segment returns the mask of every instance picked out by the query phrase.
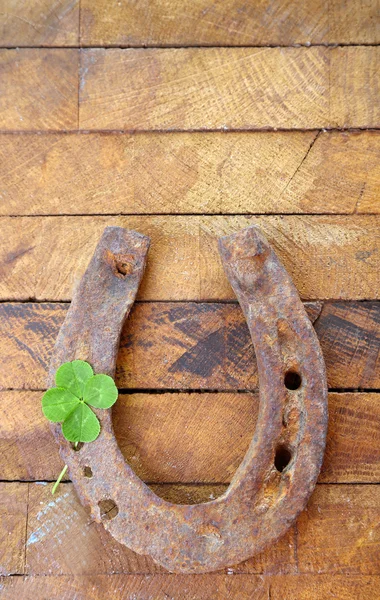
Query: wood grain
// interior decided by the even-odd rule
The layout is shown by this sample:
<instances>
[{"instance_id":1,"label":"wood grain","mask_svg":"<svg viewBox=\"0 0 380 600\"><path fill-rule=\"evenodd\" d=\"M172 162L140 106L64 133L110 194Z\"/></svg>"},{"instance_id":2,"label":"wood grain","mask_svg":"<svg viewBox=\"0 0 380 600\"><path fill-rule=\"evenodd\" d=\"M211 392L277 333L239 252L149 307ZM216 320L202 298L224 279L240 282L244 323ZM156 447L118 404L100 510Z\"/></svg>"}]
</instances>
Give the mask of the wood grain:
<instances>
[{"instance_id":1,"label":"wood grain","mask_svg":"<svg viewBox=\"0 0 380 600\"><path fill-rule=\"evenodd\" d=\"M186 593L186 600L263 600L301 600L325 599L332 597L336 600L375 600L380 584L380 576L366 576L314 575L259 576L243 574L228 575L217 573L205 575L180 575L158 574L153 577L149 575L128 575L124 574L80 576L46 576L10 577L0 580L2 587L2 599L7 600L18 598L25 600L34 600L38 598L53 600L71 600L74 593L76 600L103 600L111 597L115 600L160 600L183 600Z\"/></svg>"},{"instance_id":2,"label":"wood grain","mask_svg":"<svg viewBox=\"0 0 380 600\"><path fill-rule=\"evenodd\" d=\"M256 362L247 326L239 306L235 304L191 303L136 303L123 331L118 358L116 380L119 388L157 389L256 390L258 385ZM375 389L380 387L379 339L380 335L380 302L324 303L322 310L319 303L308 304L308 311L315 323L327 368L329 388L360 388ZM0 388L5 389L44 389L52 349L69 305L53 303L0 303L0 356L4 368L0 372Z\"/></svg>"},{"instance_id":3,"label":"wood grain","mask_svg":"<svg viewBox=\"0 0 380 600\"><path fill-rule=\"evenodd\" d=\"M26 547L27 573L36 575L53 573L62 575L69 574L84 575L122 573L149 573L166 572L163 568L156 565L150 557L138 555L115 541L102 525L92 522L86 511L79 503L72 484L62 484L52 500L50 485L29 484L28 537ZM268 550L236 567L237 572L257 573L274 572L295 572L294 546L294 531L291 529L282 540ZM154 486L155 492L171 501L187 503L189 495L193 502L205 501L212 493L220 494L225 490L218 486Z\"/></svg>"},{"instance_id":4,"label":"wood grain","mask_svg":"<svg viewBox=\"0 0 380 600\"><path fill-rule=\"evenodd\" d=\"M14 50L0 50L0 74L2 82L2 93L0 97L0 131L15 130L19 131L26 130L66 129L78 127L78 51L73 49L16 49Z\"/></svg>"},{"instance_id":5,"label":"wood grain","mask_svg":"<svg viewBox=\"0 0 380 600\"><path fill-rule=\"evenodd\" d=\"M303 575L275 576L270 578L270 600L323 600L333 598L336 600L376 600L380 586L380 578L378 575L366 576L349 576L337 574L319 574L317 575Z\"/></svg>"},{"instance_id":6,"label":"wood grain","mask_svg":"<svg viewBox=\"0 0 380 600\"><path fill-rule=\"evenodd\" d=\"M245 3L238 0L228 0L221 3L210 3L205 0L186 1L172 0L163 3L158 0L141 0L137 3L131 1L119 3L108 3L104 0L81 0L81 38L84 45L151 46L200 46L233 45L240 46L310 44L332 43L341 44L379 42L380 38L377 22L376 1L358 3L353 0L346 2L342 0L323 1L307 0L301 3L262 0L251 3Z\"/></svg>"},{"instance_id":7,"label":"wood grain","mask_svg":"<svg viewBox=\"0 0 380 600\"><path fill-rule=\"evenodd\" d=\"M146 272L139 292L139 298L146 300L234 300L234 295L224 273L217 247L217 238L255 224L260 226L282 261L303 299L374 299L379 297L378 277L380 266L379 240L380 216L270 216L258 217L232 216L188 216L72 217L0 218L2 234L0 242L0 300L70 300L74 285L83 274L103 230L108 225L119 225L148 235L152 239Z\"/></svg>"},{"instance_id":8,"label":"wood grain","mask_svg":"<svg viewBox=\"0 0 380 600\"><path fill-rule=\"evenodd\" d=\"M23 574L25 566L25 549L28 499L28 486L20 483L6 483L0 482L0 546L1 550L0 559L0 575L19 574Z\"/></svg>"},{"instance_id":9,"label":"wood grain","mask_svg":"<svg viewBox=\"0 0 380 600\"><path fill-rule=\"evenodd\" d=\"M81 52L81 73L79 118L80 128L112 130L170 130L287 129L304 129L342 127L378 127L380 122L377 68L379 61L379 47L346 47L334 48L314 47L310 48L213 48L167 49L92 49Z\"/></svg>"},{"instance_id":10,"label":"wood grain","mask_svg":"<svg viewBox=\"0 0 380 600\"><path fill-rule=\"evenodd\" d=\"M298 519L296 537L291 529L286 536L270 549L232 569L238 572L270 574L291 573L297 567L300 573L320 574L328 571L332 574L378 575L380 543L380 487L371 485L350 486L318 485L306 509ZM29 506L26 551L26 573L37 575L45 574L76 575L123 573L154 573L162 569L153 564L151 558L139 556L114 541L101 525L91 522L87 513L76 497L71 483L61 485L56 496L52 499L49 485L25 484L29 486ZM198 486L197 499L208 499L213 488L209 486ZM172 486L161 486L156 492L164 497ZM191 493L191 486L187 486L187 493ZM181 501L188 501L184 496Z\"/></svg>"},{"instance_id":11,"label":"wood grain","mask_svg":"<svg viewBox=\"0 0 380 600\"><path fill-rule=\"evenodd\" d=\"M197 133L120 135L106 134L76 135L59 134L29 135L27 141L24 135L1 135L0 140L1 215L191 213L207 214L228 213L380 213L380 134L374 132L303 132Z\"/></svg>"},{"instance_id":12,"label":"wood grain","mask_svg":"<svg viewBox=\"0 0 380 600\"><path fill-rule=\"evenodd\" d=\"M257 418L258 395L248 393L177 393L173 394L121 394L113 412L113 420L116 438L123 454L138 476L147 482L200 483L229 483L251 442ZM329 431L324 463L319 481L329 483L380 483L380 404L375 393L330 393L329 398ZM41 411L41 392L6 391L0 393L0 402L2 417L0 424L0 454L8 458L0 464L0 480L55 480L63 466L58 454L58 448L51 434L49 426Z\"/></svg>"},{"instance_id":13,"label":"wood grain","mask_svg":"<svg viewBox=\"0 0 380 600\"><path fill-rule=\"evenodd\" d=\"M167 574L147 575L126 575L122 574L81 576L30 576L26 578L15 577L3 579L2 600L13 600L18 597L24 600L72 600L74 594L75 600L103 600L108 597L117 600L165 600L169 598L175 600L231 600L238 598L242 600L268 600L269 583L265 577L251 575L238 575L232 576L218 573L203 575L172 575ZM357 600L367 600L368 596L356 596Z\"/></svg>"},{"instance_id":14,"label":"wood grain","mask_svg":"<svg viewBox=\"0 0 380 600\"><path fill-rule=\"evenodd\" d=\"M242 48L150 49L111 50L93 49L84 51L81 56L81 87L79 116L80 128L89 129L166 130L171 129L247 129L280 127L285 129L323 127L328 125L328 56L326 48L262 48L258 49Z\"/></svg>"},{"instance_id":15,"label":"wood grain","mask_svg":"<svg viewBox=\"0 0 380 600\"><path fill-rule=\"evenodd\" d=\"M0 45L4 47L41 46L74 46L78 44L79 38L79 0L59 0L55 2L48 0L30 0L26 2L22 0L0 0Z\"/></svg>"},{"instance_id":16,"label":"wood grain","mask_svg":"<svg viewBox=\"0 0 380 600\"><path fill-rule=\"evenodd\" d=\"M380 111L380 106L378 102L368 102L364 100L367 91L371 90L374 98L379 97L380 93L379 65L380 55L380 47L371 48L366 47L358 48L330 48L331 96L330 114L331 122L340 127L374 127L379 123Z\"/></svg>"},{"instance_id":17,"label":"wood grain","mask_svg":"<svg viewBox=\"0 0 380 600\"><path fill-rule=\"evenodd\" d=\"M380 486L317 486L307 509L300 516L298 520L298 563L300 572L378 575L380 562Z\"/></svg>"}]
</instances>

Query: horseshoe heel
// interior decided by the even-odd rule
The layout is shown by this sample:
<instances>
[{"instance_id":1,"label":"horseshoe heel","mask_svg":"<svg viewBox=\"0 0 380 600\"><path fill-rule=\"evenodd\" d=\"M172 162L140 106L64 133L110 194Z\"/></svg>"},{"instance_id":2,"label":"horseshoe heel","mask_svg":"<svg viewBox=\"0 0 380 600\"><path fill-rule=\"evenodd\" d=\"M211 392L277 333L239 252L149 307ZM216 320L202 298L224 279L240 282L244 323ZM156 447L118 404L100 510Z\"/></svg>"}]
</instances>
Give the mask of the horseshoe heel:
<instances>
[{"instance_id":1,"label":"horseshoe heel","mask_svg":"<svg viewBox=\"0 0 380 600\"><path fill-rule=\"evenodd\" d=\"M99 411L101 433L97 440L75 451L63 437L59 427L53 427L62 458L68 466L71 478L83 503L90 506L92 514L119 541L138 553L148 555L172 572L197 573L212 571L236 564L259 552L283 535L304 507L316 483L324 452L327 424L327 393L324 363L316 336L295 288L280 261L257 227L251 227L238 233L219 239L219 248L225 270L245 315L256 353L260 386L260 406L256 430L249 448L226 493L213 501L195 505L176 505L159 498L139 478L125 461L114 436L110 411ZM105 230L87 270L79 285L57 340L50 369L49 385L53 385L55 369L64 362L80 358L91 363L95 372L114 374L121 327L134 301L143 273L150 239L137 233L114 227Z\"/></svg>"}]
</instances>

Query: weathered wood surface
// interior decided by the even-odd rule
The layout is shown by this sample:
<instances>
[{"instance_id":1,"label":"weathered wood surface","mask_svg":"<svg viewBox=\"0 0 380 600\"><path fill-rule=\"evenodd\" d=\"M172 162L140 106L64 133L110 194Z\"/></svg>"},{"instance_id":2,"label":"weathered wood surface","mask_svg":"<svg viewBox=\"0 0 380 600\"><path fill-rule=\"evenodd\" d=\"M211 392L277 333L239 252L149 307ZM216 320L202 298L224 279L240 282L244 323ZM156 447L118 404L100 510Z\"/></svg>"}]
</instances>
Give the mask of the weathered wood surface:
<instances>
[{"instance_id":1,"label":"weathered wood surface","mask_svg":"<svg viewBox=\"0 0 380 600\"><path fill-rule=\"evenodd\" d=\"M74 593L76 600L103 600L108 597L117 600L183 600L185 596L187 600L252 600L309 600L333 598L337 600L375 600L380 584L380 576L353 576L347 577L343 575L296 575L264 576L241 574L227 575L218 573L206 575L178 575L174 577L168 574L146 575L127 575L123 574L80 576L45 576L9 577L1 581L3 600L18 598L29 600L40 598L48 600L71 600Z\"/></svg>"},{"instance_id":2,"label":"weathered wood surface","mask_svg":"<svg viewBox=\"0 0 380 600\"><path fill-rule=\"evenodd\" d=\"M120 49L88 49L80 52L75 49L30 49L0 50L0 64L3 88L0 105L1 112L0 131L51 130L74 130L78 128L88 130L206 130L303 129L345 127L380 127L377 74L380 51L378 47L362 47L260 48ZM78 61L80 61L79 86L78 90Z\"/></svg>"},{"instance_id":3,"label":"weathered wood surface","mask_svg":"<svg viewBox=\"0 0 380 600\"><path fill-rule=\"evenodd\" d=\"M380 576L349 576L337 574L319 574L305 576L301 575L289 576L275 576L270 578L270 600L325 600L333 598L335 600L375 600L380 586Z\"/></svg>"},{"instance_id":4,"label":"weathered wood surface","mask_svg":"<svg viewBox=\"0 0 380 600\"><path fill-rule=\"evenodd\" d=\"M146 575L125 575L121 574L81 576L31 576L26 578L16 577L3 579L2 600L13 600L20 597L24 600L72 600L74 594L75 600L103 600L108 597L117 600L184 600L232 600L237 598L244 600L268 600L269 583L266 578L254 575L231 575L219 574L178 576L168 574ZM359 600L369 600L369 596L360 596Z\"/></svg>"},{"instance_id":5,"label":"weathered wood surface","mask_svg":"<svg viewBox=\"0 0 380 600\"><path fill-rule=\"evenodd\" d=\"M247 5L238 0L228 0L220 4L211 4L205 0L190 1L172 0L163 4L159 0L134 2L130 0L109 3L104 0L62 0L52 3L45 0L3 0L0 6L0 45L4 47L43 46L75 46L79 44L79 20L81 46L252 46L310 44L379 44L380 38L377 16L377 3L373 1L363 2L336 0L308 0L298 5L286 2L264 0Z\"/></svg>"},{"instance_id":6,"label":"weathered wood surface","mask_svg":"<svg viewBox=\"0 0 380 600\"><path fill-rule=\"evenodd\" d=\"M61 134L31 135L1 135L0 140L1 215L192 213L281 213L380 213L380 134L376 132L304 132L196 133L116 135L110 134L73 135Z\"/></svg>"},{"instance_id":7,"label":"weathered wood surface","mask_svg":"<svg viewBox=\"0 0 380 600\"><path fill-rule=\"evenodd\" d=\"M264 0L247 3L237 0L228 0L221 3L211 3L206 0L171 0L163 3L158 0L146 0L109 3L105 0L81 0L81 39L83 45L152 46L232 46L314 44L329 44L375 43L380 41L377 19L377 5L375 1L361 2L338 0L308 0L298 3Z\"/></svg>"},{"instance_id":8,"label":"weathered wood surface","mask_svg":"<svg viewBox=\"0 0 380 600\"><path fill-rule=\"evenodd\" d=\"M0 72L2 92L0 96L0 130L9 131L63 129L77 128L78 120L78 51L73 49L51 49L47 50L29 49L16 49L14 50L0 50Z\"/></svg>"},{"instance_id":9,"label":"weathered wood surface","mask_svg":"<svg viewBox=\"0 0 380 600\"><path fill-rule=\"evenodd\" d=\"M117 364L116 381L119 388L157 389L256 390L258 385L256 362L247 326L238 304L188 303L166 303L137 303L123 329ZM326 302L322 308L321 303L308 303L307 309L313 321L320 341L327 368L328 386L335 389L375 389L380 387L379 339L380 335L380 302ZM54 303L0 303L0 354L3 368L0 372L0 389L45 389L48 366L56 337L65 317L69 305Z\"/></svg>"},{"instance_id":10,"label":"weathered wood surface","mask_svg":"<svg viewBox=\"0 0 380 600\"><path fill-rule=\"evenodd\" d=\"M140 556L116 542L102 526L92 522L85 509L80 505L73 488L72 484L63 484L56 497L52 498L50 485L29 484L28 538L26 544L26 572L30 574L72 574L133 573L148 573L165 572L163 568L159 567L148 556ZM294 555L295 533L292 529L279 543L258 556L236 567L237 572L261 573L266 572L296 572ZM154 487L155 492L169 500L182 503L206 501L210 496L223 493L226 487L216 486L168 486L163 485Z\"/></svg>"},{"instance_id":11,"label":"weathered wood surface","mask_svg":"<svg viewBox=\"0 0 380 600\"><path fill-rule=\"evenodd\" d=\"M146 394L121 395L113 411L115 434L122 452L136 473L146 482L201 483L229 483L251 442L256 422L258 407L258 395L249 393L186 393ZM326 453L319 481L329 483L380 483L380 403L376 393L329 393L329 426ZM57 446L41 410L41 392L6 391L0 393L0 404L2 416L0 423L0 455L8 457L0 465L0 480L54 480L62 468Z\"/></svg>"},{"instance_id":12,"label":"weathered wood surface","mask_svg":"<svg viewBox=\"0 0 380 600\"><path fill-rule=\"evenodd\" d=\"M379 574L380 556L380 486L330 486L317 486L306 510L300 516L297 524L298 566L300 572L321 573L358 574L375 575Z\"/></svg>"},{"instance_id":13,"label":"weathered wood surface","mask_svg":"<svg viewBox=\"0 0 380 600\"><path fill-rule=\"evenodd\" d=\"M335 48L313 47L309 48L213 48L167 49L90 49L81 53L79 124L82 129L127 130L258 129L303 129L341 127L378 127L380 123L380 109L378 101L378 70L380 47L343 47Z\"/></svg>"},{"instance_id":14,"label":"weathered wood surface","mask_svg":"<svg viewBox=\"0 0 380 600\"><path fill-rule=\"evenodd\" d=\"M3 580L2 599L9 600L21 597L25 600L33 600L40 598L51 600L71 600L74 593L76 600L103 600L108 597L117 600L165 600L169 598L173 600L211 600L264 600L309 600L333 598L337 600L375 600L380 584L380 576L360 576L348 577L341 575L299 575L263 576L242 574L226 575L217 573L206 575L172 576L168 574L146 575L125 575L121 574L84 576L45 576L11 577Z\"/></svg>"},{"instance_id":15,"label":"weathered wood surface","mask_svg":"<svg viewBox=\"0 0 380 600\"><path fill-rule=\"evenodd\" d=\"M0 47L43 46L76 46L79 41L79 0L60 0L53 2L49 0L0 0Z\"/></svg>"},{"instance_id":16,"label":"weathered wood surface","mask_svg":"<svg viewBox=\"0 0 380 600\"><path fill-rule=\"evenodd\" d=\"M211 4L203 0L131 1L79 0L0 0L0 47L30 46L20 50L1 50L0 145L0 301L0 381L1 391L0 453L0 576L0 594L1 598L44 599L196 600L325 600L375 600L379 595L380 575L380 410L379 317L380 133L353 129L379 128L379 28L377 1L309 0L299 3L262 0L249 4L234 0ZM216 302L235 299L223 273L216 249L216 237L256 223L260 224L288 269L303 299L315 301L307 307L325 354L330 392L327 450L318 485L306 510L280 543L228 572L190 577L169 575L151 561L117 544L80 506L71 483L63 483L53 498L46 480L54 480L63 465L39 404L43 387L54 341L66 313L73 288L81 276L105 225L117 224L149 234L153 242L140 299L163 301L137 303L123 333L117 368L117 384L124 389L114 410L115 433L126 459L157 493L175 502L202 502L222 494L243 456L255 427L258 400L256 364L246 325L237 304ZM136 46L132 49L78 49L78 46ZM140 46L179 46L175 49L144 49ZM210 390L188 394L186 390Z\"/></svg>"},{"instance_id":17,"label":"weathered wood surface","mask_svg":"<svg viewBox=\"0 0 380 600\"><path fill-rule=\"evenodd\" d=\"M376 127L380 116L380 103L370 98L365 99L366 94L362 91L371 89L371 95L378 98L380 94L380 80L379 73L380 47L376 47L376 52L368 52L369 47L348 48L338 48L331 49L330 60L330 108L329 117L332 123L336 123L337 127L361 127L372 126Z\"/></svg>"},{"instance_id":18,"label":"weathered wood surface","mask_svg":"<svg viewBox=\"0 0 380 600\"><path fill-rule=\"evenodd\" d=\"M6 575L24 572L25 560L26 527L28 500L28 486L25 484L7 482L7 483L0 482L0 575ZM1 595L1 584L0 586L0 597ZM7 457L3 456L2 460Z\"/></svg>"},{"instance_id":19,"label":"weathered wood surface","mask_svg":"<svg viewBox=\"0 0 380 600\"><path fill-rule=\"evenodd\" d=\"M0 218L2 234L0 241L0 300L69 300L74 286L85 270L103 229L108 225L119 225L148 235L151 239L147 268L138 297L145 300L229 300L235 297L224 273L217 247L217 238L254 224L259 225L274 247L303 299L379 299L378 277L380 266L380 215L326 216L322 215L304 216L267 216L258 217L234 216L138 216L39 217Z\"/></svg>"},{"instance_id":20,"label":"weathered wood surface","mask_svg":"<svg viewBox=\"0 0 380 600\"><path fill-rule=\"evenodd\" d=\"M380 486L348 485L344 486L318 485L306 509L299 518L297 524L278 543L259 555L231 569L234 573L280 574L303 573L317 574L328 572L337 574L364 575L377 575L380 556ZM31 575L85 575L123 573L151 573L164 572L150 558L137 555L115 542L102 526L91 521L87 512L80 504L70 483L60 485L57 495L52 498L49 484L2 484L12 490L28 490L28 512L23 521L23 534L27 533L25 564L20 566L20 573ZM207 501L211 496L223 493L220 486L170 486L161 485L154 488L157 493L169 499L187 503L190 495L193 501ZM10 542L17 542L16 535Z\"/></svg>"}]
</instances>

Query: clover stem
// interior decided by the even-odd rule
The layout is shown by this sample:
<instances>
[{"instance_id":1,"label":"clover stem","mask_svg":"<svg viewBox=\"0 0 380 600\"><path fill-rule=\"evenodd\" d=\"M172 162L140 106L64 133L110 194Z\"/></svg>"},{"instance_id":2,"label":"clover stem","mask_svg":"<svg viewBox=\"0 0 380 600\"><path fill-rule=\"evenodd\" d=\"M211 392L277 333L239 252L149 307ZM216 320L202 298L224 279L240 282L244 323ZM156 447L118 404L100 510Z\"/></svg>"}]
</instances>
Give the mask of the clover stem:
<instances>
[{"instance_id":1,"label":"clover stem","mask_svg":"<svg viewBox=\"0 0 380 600\"><path fill-rule=\"evenodd\" d=\"M53 486L52 491L52 496L55 493L60 483L66 472L69 466L65 465L60 474L57 480Z\"/></svg>"}]
</instances>

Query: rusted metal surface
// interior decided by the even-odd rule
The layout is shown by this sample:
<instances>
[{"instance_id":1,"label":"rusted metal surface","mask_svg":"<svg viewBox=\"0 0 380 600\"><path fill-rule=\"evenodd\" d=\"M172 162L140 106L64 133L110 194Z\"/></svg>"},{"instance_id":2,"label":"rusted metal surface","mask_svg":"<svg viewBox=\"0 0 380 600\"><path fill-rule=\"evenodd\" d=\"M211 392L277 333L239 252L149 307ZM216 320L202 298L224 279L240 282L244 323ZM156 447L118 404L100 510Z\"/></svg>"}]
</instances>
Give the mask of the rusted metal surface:
<instances>
[{"instance_id":1,"label":"rusted metal surface","mask_svg":"<svg viewBox=\"0 0 380 600\"><path fill-rule=\"evenodd\" d=\"M68 464L71 478L83 503L90 506L93 518L101 522L116 539L138 553L148 555L172 572L197 573L217 570L244 560L259 552L283 535L304 507L315 485L324 453L327 424L327 389L324 363L316 336L292 282L272 249L257 227L250 228L219 240L219 248L225 270L246 317L257 357L260 386L260 407L256 430L248 451L225 494L213 501L196 505L174 505L156 496L136 475L123 458L113 434L111 411L98 411L102 429L98 439L77 451L62 437L59 426L54 429L63 460ZM78 358L89 361L96 372L114 375L120 333L123 322L134 300L143 273L149 240L144 236L118 228L106 228L94 256L76 292L56 344L48 384L53 385L55 371L61 363Z\"/></svg>"}]
</instances>

